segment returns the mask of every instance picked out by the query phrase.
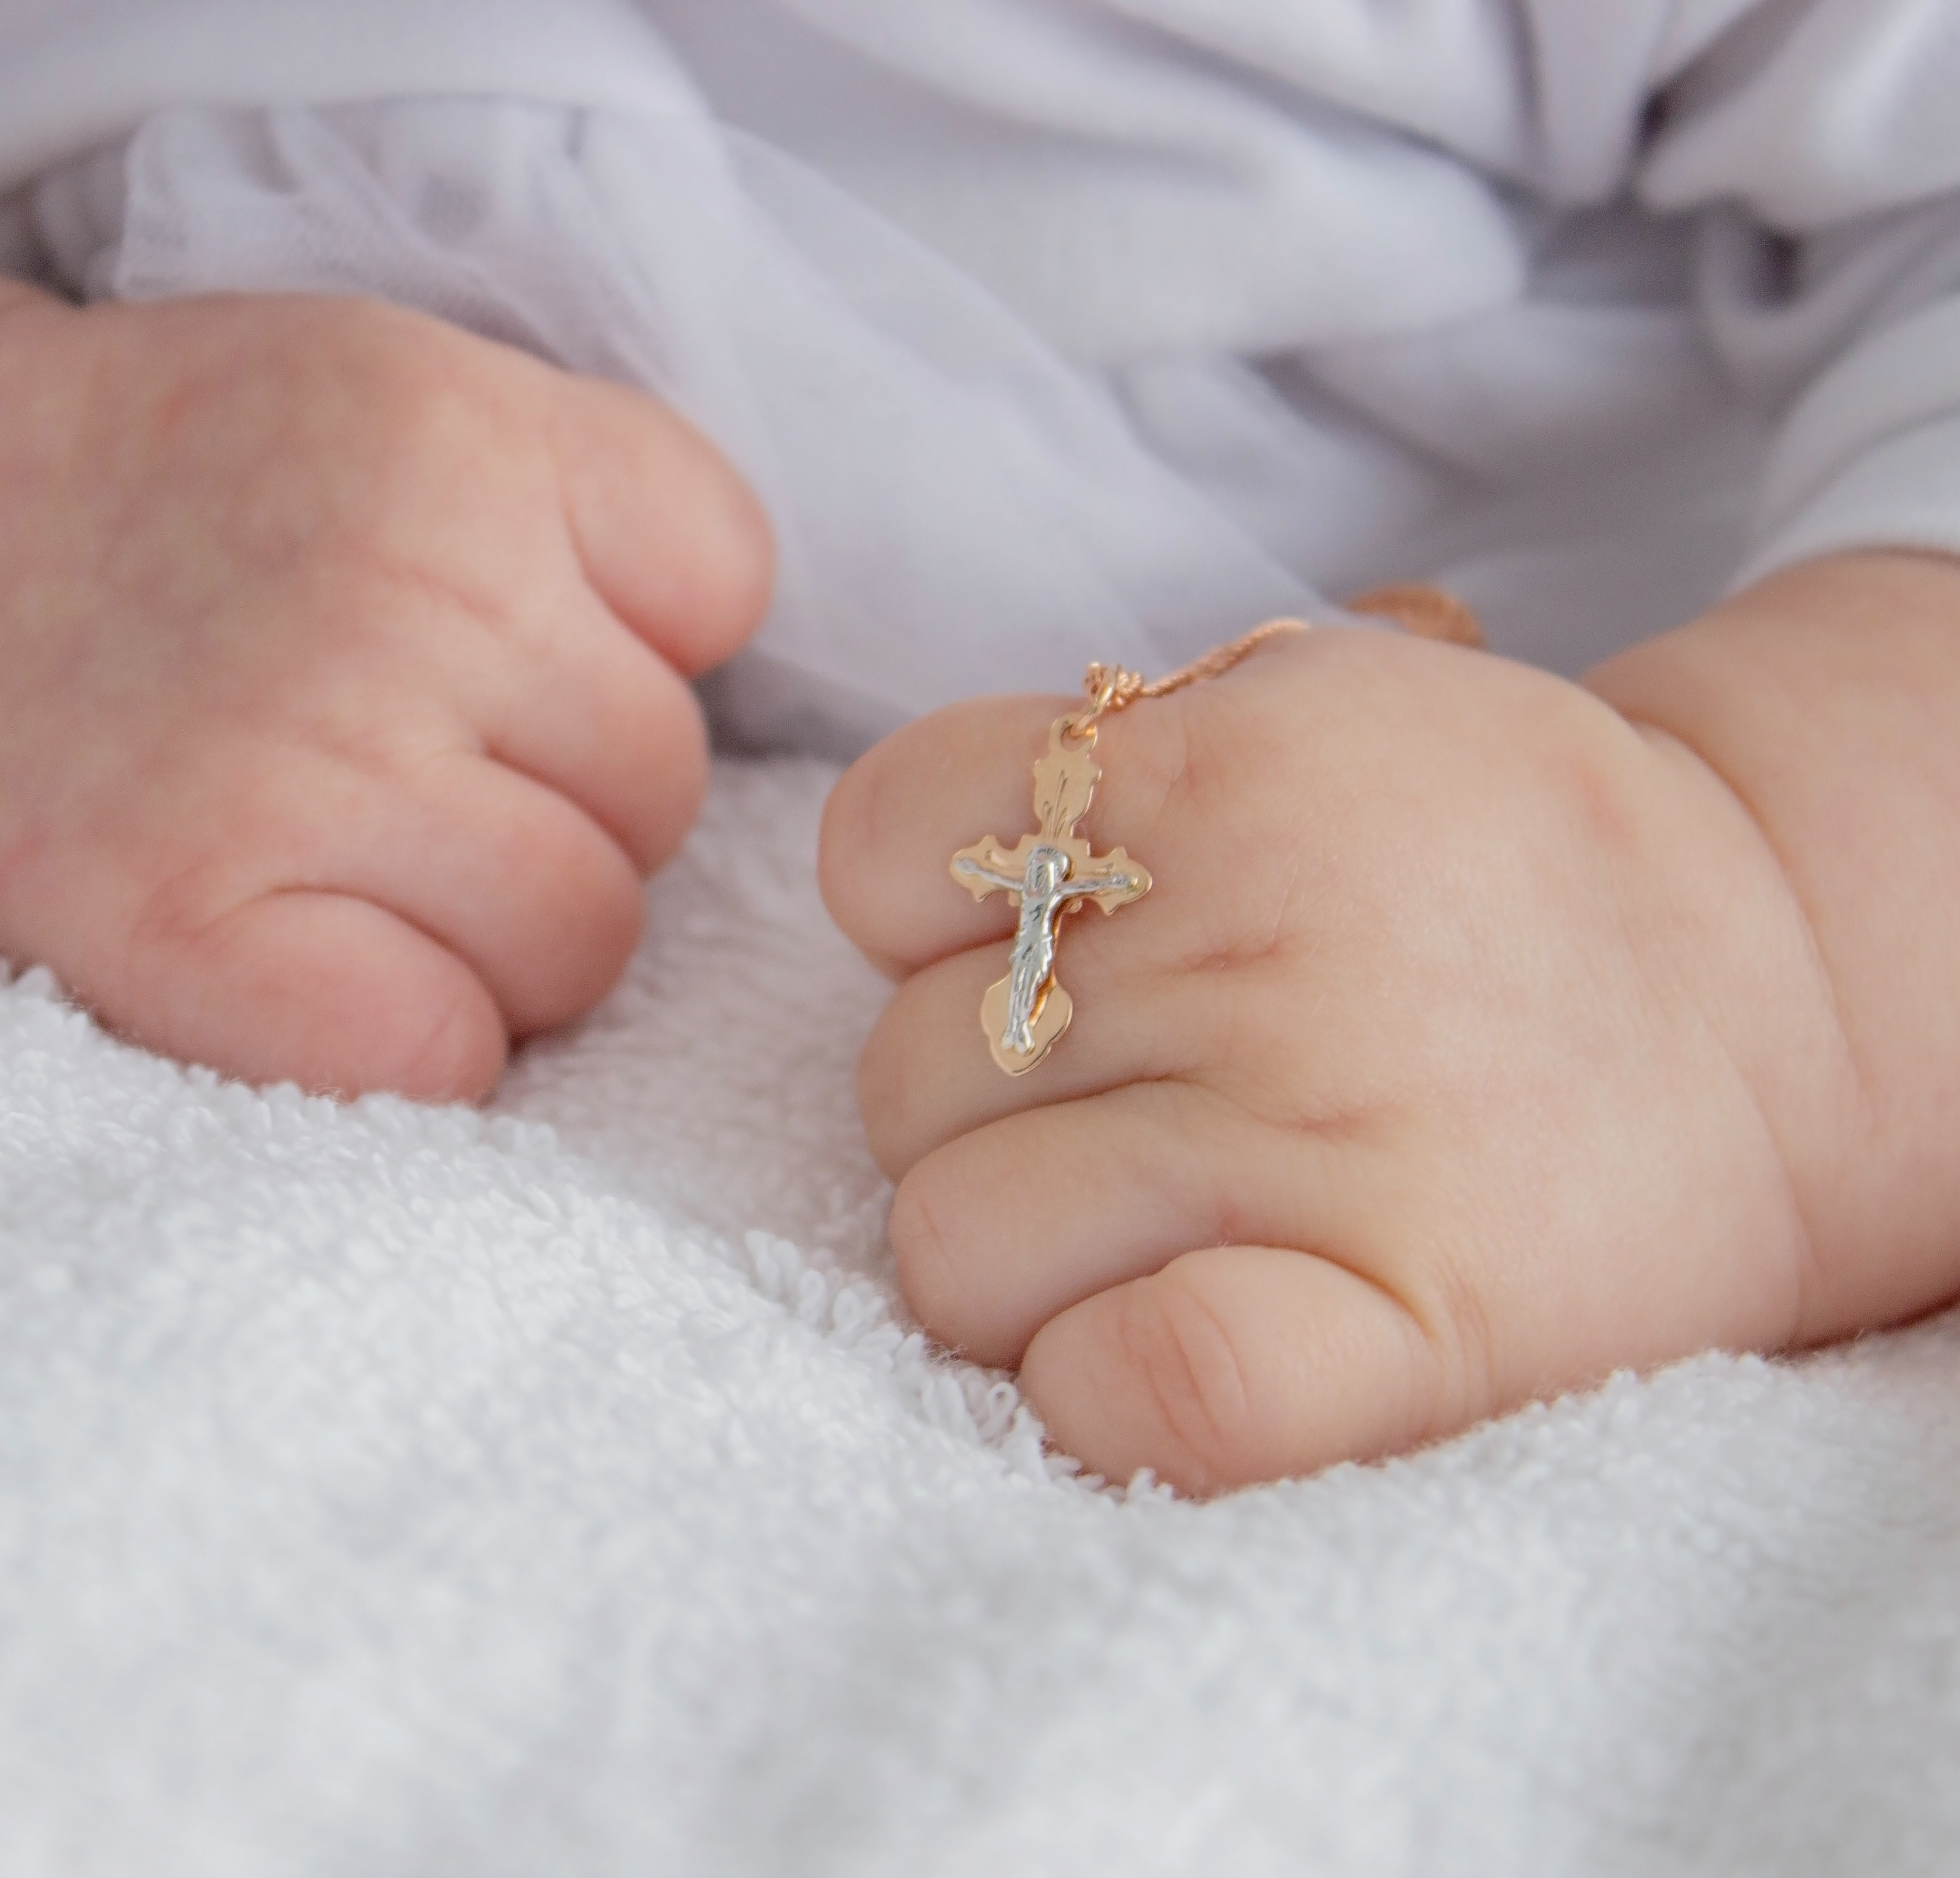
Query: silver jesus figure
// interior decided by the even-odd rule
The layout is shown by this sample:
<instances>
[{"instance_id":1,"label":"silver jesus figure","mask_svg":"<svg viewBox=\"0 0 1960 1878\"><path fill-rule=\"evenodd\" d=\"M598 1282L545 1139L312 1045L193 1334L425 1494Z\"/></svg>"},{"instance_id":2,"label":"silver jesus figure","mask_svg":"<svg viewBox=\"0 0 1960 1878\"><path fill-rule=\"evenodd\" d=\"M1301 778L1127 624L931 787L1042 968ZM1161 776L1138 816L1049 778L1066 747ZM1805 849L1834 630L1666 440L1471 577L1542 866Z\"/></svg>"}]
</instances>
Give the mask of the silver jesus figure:
<instances>
[{"instance_id":1,"label":"silver jesus figure","mask_svg":"<svg viewBox=\"0 0 1960 1878\"><path fill-rule=\"evenodd\" d=\"M1052 726L1048 754L1034 766L1036 813L1042 827L1009 850L990 836L956 854L950 864L953 877L979 900L1001 890L1019 902L1019 915L1008 976L989 988L981 1017L996 1064L1010 1074L1020 1075L1036 1066L1066 1027L1074 1007L1054 976L1062 916L1091 900L1109 914L1142 897L1152 886L1149 874L1119 847L1099 858L1075 830L1090 805L1100 772L1085 743L1071 742L1069 719Z\"/></svg>"},{"instance_id":2,"label":"silver jesus figure","mask_svg":"<svg viewBox=\"0 0 1960 1878\"><path fill-rule=\"evenodd\" d=\"M1024 1057L1034 1052L1033 1022L1053 976L1059 921L1072 902L1104 893L1128 892L1137 885L1132 876L1119 872L1071 880L1071 858L1061 848L1044 843L1032 848L1020 879L992 871L970 855L963 855L955 863L956 871L965 879L983 880L990 889L1005 890L1020 897L1019 921L1011 954L1007 1020L1001 1044L1008 1052Z\"/></svg>"}]
</instances>

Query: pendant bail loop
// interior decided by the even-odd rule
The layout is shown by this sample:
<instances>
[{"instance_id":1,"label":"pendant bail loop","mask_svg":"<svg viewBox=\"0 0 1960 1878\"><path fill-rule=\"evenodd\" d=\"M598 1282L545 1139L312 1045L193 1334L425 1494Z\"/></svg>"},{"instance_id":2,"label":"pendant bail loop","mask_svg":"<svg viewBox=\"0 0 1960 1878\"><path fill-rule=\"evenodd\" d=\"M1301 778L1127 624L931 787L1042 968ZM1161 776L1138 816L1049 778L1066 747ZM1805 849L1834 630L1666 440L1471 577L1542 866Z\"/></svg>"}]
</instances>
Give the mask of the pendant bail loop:
<instances>
[{"instance_id":1,"label":"pendant bail loop","mask_svg":"<svg viewBox=\"0 0 1960 1878\"><path fill-rule=\"evenodd\" d=\"M1087 701L1084 707L1067 721L1069 736L1092 747L1095 741L1097 721L1102 716L1121 709L1142 692L1144 683L1141 676L1114 664L1098 662L1088 666L1083 686Z\"/></svg>"}]
</instances>

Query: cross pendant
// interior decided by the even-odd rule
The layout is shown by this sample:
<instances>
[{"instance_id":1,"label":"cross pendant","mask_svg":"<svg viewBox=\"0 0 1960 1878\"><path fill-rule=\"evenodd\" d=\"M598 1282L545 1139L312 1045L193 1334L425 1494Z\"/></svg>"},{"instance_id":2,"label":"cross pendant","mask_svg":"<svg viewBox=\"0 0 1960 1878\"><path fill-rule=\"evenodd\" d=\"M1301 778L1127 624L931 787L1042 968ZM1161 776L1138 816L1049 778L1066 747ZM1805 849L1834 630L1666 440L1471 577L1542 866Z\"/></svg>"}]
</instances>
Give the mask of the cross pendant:
<instances>
[{"instance_id":1,"label":"cross pendant","mask_svg":"<svg viewBox=\"0 0 1960 1878\"><path fill-rule=\"evenodd\" d=\"M1068 734L1075 720L1065 715L1051 726L1048 753L1034 764L1034 810L1041 827L1007 850L991 835L958 852L950 864L953 877L979 902L1000 890L1018 903L1020 911L1008 976L991 986L982 1001L979 1020L996 1064L1010 1075L1023 1075L1039 1064L1070 1025L1073 1001L1055 979L1055 960L1061 920L1093 901L1106 915L1143 897L1152 884L1149 872L1119 847L1099 858L1077 832L1102 773L1090 752L1092 739L1072 742Z\"/></svg>"}]
</instances>

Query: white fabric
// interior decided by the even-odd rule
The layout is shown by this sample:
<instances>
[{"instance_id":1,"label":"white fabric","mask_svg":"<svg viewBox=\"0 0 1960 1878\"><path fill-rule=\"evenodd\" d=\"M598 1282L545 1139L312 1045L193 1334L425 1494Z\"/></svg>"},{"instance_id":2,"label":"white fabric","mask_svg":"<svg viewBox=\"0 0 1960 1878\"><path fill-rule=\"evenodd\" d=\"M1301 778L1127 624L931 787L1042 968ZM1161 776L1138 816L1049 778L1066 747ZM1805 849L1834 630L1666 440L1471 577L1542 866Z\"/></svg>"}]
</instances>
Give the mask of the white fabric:
<instances>
[{"instance_id":1,"label":"white fabric","mask_svg":"<svg viewBox=\"0 0 1960 1878\"><path fill-rule=\"evenodd\" d=\"M150 111L185 103L246 104L412 93L501 94L635 109L658 100L660 45L631 0L334 0L315 5L269 0L6 0L0 8L0 190L124 134Z\"/></svg>"},{"instance_id":2,"label":"white fabric","mask_svg":"<svg viewBox=\"0 0 1960 1878\"><path fill-rule=\"evenodd\" d=\"M1792 1365L1713 1358L1516 1418L1420 1457L1193 1507L1052 1479L1007 1383L930 1358L893 1314L879 1183L851 1119L851 1063L884 988L825 925L809 869L824 770L724 766L689 855L653 890L651 937L622 992L589 1024L525 1057L486 1117L225 1089L107 1041L33 979L0 992L0 1862L10 1878L1919 1878L1952 1871L1960 1806L1960 1319Z\"/></svg>"},{"instance_id":3,"label":"white fabric","mask_svg":"<svg viewBox=\"0 0 1960 1878\"><path fill-rule=\"evenodd\" d=\"M41 177L0 221L0 247L92 292L154 295L221 285L381 291L665 393L705 424L762 489L787 544L784 590L762 641L718 699L723 728L748 740L848 747L908 713L978 689L1064 683L1092 654L1160 664L1262 615L1388 578L1440 578L1484 611L1498 648L1570 671L1703 607L1728 584L1828 548L1892 544L1960 551L1960 466L1947 444L1951 361L1939 310L1960 302L1960 128L1943 102L1960 87L1960 11L1949 0L1437 1L1421 6L1179 0L0 0L0 177Z\"/></svg>"}]
</instances>

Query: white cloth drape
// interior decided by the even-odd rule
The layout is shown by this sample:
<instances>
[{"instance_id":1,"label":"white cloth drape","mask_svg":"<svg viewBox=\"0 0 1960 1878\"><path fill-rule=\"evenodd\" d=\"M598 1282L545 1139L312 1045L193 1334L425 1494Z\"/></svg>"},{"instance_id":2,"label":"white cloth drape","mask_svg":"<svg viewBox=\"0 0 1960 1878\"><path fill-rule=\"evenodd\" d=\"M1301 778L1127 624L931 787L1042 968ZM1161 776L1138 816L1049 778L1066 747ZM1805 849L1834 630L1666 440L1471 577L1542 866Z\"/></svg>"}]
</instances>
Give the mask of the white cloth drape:
<instances>
[{"instance_id":1,"label":"white cloth drape","mask_svg":"<svg viewBox=\"0 0 1960 1878\"><path fill-rule=\"evenodd\" d=\"M705 426L762 490L784 541L784 587L756 654L722 686L724 723L743 737L837 745L963 692L1070 681L1090 655L1160 664L1267 613L1386 578L1441 578L1484 610L1499 647L1568 670L1688 615L1733 581L1818 552L1874 543L1960 551L1960 6L1952 0L1463 0L1281 7L1251 0L0 0L0 250L83 292L140 296L231 287L376 291L663 393Z\"/></svg>"}]
</instances>

